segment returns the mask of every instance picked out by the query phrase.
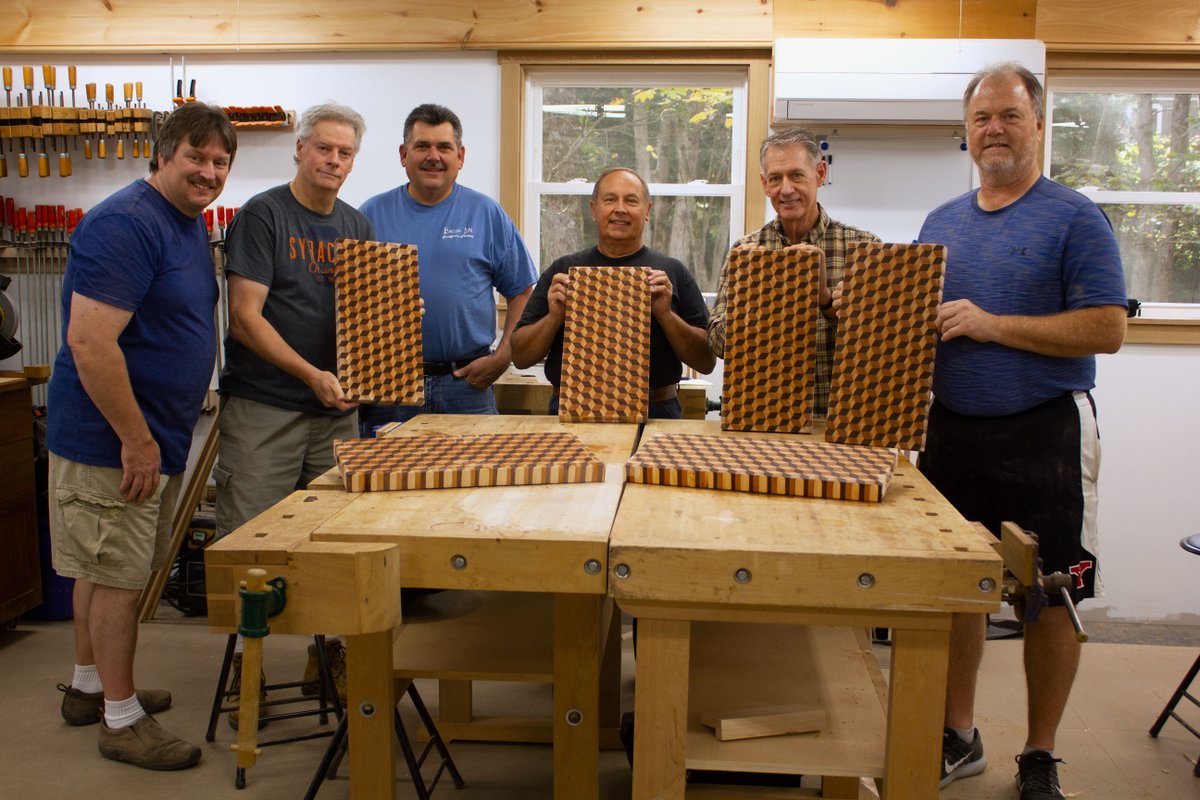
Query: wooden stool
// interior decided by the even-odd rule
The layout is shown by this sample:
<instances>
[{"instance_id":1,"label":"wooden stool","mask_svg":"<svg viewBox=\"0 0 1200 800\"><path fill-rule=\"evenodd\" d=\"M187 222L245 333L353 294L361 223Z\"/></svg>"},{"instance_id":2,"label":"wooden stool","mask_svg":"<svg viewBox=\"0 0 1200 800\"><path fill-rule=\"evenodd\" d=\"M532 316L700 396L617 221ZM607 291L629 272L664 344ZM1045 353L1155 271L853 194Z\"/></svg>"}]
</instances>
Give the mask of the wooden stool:
<instances>
[{"instance_id":1,"label":"wooden stool","mask_svg":"<svg viewBox=\"0 0 1200 800\"><path fill-rule=\"evenodd\" d=\"M273 692L316 685L317 691L316 696L294 695L261 701L260 708L270 708L299 703L316 703L314 708L298 711L260 715L260 720L264 722L313 716L318 716L321 726L327 725L329 714L333 714L339 721L343 720L343 711L336 689L326 654L324 636L317 635L313 637L318 659L318 678L316 682L296 681L264 685L263 692ZM225 705L224 701L240 692L229 685L236 640L236 634L229 634L227 645L210 714L205 740L212 743L215 739L216 727L221 714L238 710L238 704ZM261 741L257 745L263 747L334 736L334 728L308 734ZM239 767L235 776L235 786L240 789L245 787L245 770Z\"/></svg>"},{"instance_id":2,"label":"wooden stool","mask_svg":"<svg viewBox=\"0 0 1200 800\"><path fill-rule=\"evenodd\" d=\"M1200 700L1188 692L1191 684L1200 671L1200 657L1199 655L1149 731L1150 737L1156 737L1169 717L1173 718L1195 736L1200 738L1200 732L1184 720L1175 710L1180 700L1185 698L1193 704L1200 707ZM1200 534L1195 534L1181 540L1180 545L1183 549L1193 554L1200 555ZM1196 776L1200 777L1200 757L1198 757L1193 771Z\"/></svg>"},{"instance_id":3,"label":"wooden stool","mask_svg":"<svg viewBox=\"0 0 1200 800\"><path fill-rule=\"evenodd\" d=\"M394 709L394 725L399 744L411 777L418 800L428 800L444 772L448 772L456 788L461 789L465 784L432 718L422 700L414 683L406 679L396 679L396 697L407 692L429 737L419 757L415 752L398 710ZM322 782L334 778L347 747L347 719L343 715L303 799L314 800ZM441 760L431 779L426 783L421 770L430 752L436 747Z\"/></svg>"}]
</instances>

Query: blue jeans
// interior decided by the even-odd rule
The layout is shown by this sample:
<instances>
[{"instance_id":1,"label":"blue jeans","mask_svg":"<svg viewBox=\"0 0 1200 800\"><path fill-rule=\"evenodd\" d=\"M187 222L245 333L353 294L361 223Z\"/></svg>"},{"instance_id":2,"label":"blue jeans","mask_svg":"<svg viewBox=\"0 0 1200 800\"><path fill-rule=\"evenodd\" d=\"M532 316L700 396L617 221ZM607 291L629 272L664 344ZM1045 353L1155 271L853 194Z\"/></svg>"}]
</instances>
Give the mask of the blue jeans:
<instances>
[{"instance_id":1,"label":"blue jeans","mask_svg":"<svg viewBox=\"0 0 1200 800\"><path fill-rule=\"evenodd\" d=\"M680 401L676 397L665 401L649 404L648 419L683 419ZM559 410L559 395L553 395L549 401L548 414L557 417Z\"/></svg>"},{"instance_id":2,"label":"blue jeans","mask_svg":"<svg viewBox=\"0 0 1200 800\"><path fill-rule=\"evenodd\" d=\"M362 405L359 409L360 436L365 438L374 437L377 427L392 422L403 422L421 414L497 414L494 392L490 386L482 391L475 389L463 378L457 378L451 374L436 376L424 376L425 403L420 406L396 405Z\"/></svg>"}]
</instances>

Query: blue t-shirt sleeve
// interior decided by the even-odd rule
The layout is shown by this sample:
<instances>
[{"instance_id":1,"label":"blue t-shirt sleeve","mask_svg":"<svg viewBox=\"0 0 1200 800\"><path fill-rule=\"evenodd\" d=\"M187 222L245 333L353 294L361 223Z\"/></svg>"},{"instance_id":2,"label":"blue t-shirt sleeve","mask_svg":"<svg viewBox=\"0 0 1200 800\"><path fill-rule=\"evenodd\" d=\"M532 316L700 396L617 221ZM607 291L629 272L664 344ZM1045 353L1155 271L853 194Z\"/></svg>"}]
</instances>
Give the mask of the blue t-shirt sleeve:
<instances>
[{"instance_id":1,"label":"blue t-shirt sleeve","mask_svg":"<svg viewBox=\"0 0 1200 800\"><path fill-rule=\"evenodd\" d=\"M131 225L128 215L105 214L89 221L87 247L72 247L72 291L97 301L132 312L140 307L155 278L155 265L160 264L156 244L142 225Z\"/></svg>"},{"instance_id":2,"label":"blue t-shirt sleeve","mask_svg":"<svg viewBox=\"0 0 1200 800\"><path fill-rule=\"evenodd\" d=\"M1071 310L1106 305L1126 305L1126 289L1119 249L1109 220L1095 203L1088 202L1080 206L1074 219L1069 227L1064 249L1063 294L1066 308Z\"/></svg>"},{"instance_id":3,"label":"blue t-shirt sleeve","mask_svg":"<svg viewBox=\"0 0 1200 800\"><path fill-rule=\"evenodd\" d=\"M502 239L503 247L493 281L494 286L506 299L519 295L539 279L531 257L515 226L503 212L499 212L505 233Z\"/></svg>"}]
</instances>

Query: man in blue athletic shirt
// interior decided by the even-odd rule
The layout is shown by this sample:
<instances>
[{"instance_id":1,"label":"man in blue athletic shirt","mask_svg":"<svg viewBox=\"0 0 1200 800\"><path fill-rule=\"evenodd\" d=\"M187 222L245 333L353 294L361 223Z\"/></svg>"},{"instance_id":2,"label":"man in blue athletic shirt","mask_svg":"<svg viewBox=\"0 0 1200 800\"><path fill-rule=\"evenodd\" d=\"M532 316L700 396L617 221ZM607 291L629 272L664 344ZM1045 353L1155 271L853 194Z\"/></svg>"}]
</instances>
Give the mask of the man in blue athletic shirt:
<instances>
[{"instance_id":1,"label":"man in blue athletic shirt","mask_svg":"<svg viewBox=\"0 0 1200 800\"><path fill-rule=\"evenodd\" d=\"M1090 200L1041 176L1038 158L1044 126L1044 93L1034 74L1012 63L987 68L974 76L963 97L969 149L980 175L980 188L940 206L926 219L918 240L948 245L943 302L936 317L940 337L936 357L933 405L921 470L967 519L981 522L998 535L1001 521L1012 521L1038 536L1044 571L1073 574L1075 602L1093 596L1098 584L1096 517L1099 446L1094 403L1095 354L1117 352L1125 333L1126 297L1120 254L1108 219ZM1054 741L1078 665L1080 649L1061 599L1053 596L1036 623L1025 625L1025 666L1028 702L1028 733L1016 774L1021 800L1051 800L1064 797L1059 785ZM987 763L973 715L976 680L984 643L985 617L965 614L953 618L940 785L982 772Z\"/></svg>"},{"instance_id":2,"label":"man in blue athletic shirt","mask_svg":"<svg viewBox=\"0 0 1200 800\"><path fill-rule=\"evenodd\" d=\"M211 380L217 343L214 316L218 294L208 234L200 213L220 196L236 152L236 134L223 110L193 101L167 115L154 144L149 176L115 193L90 210L72 237L62 294L65 336L49 382L48 429L51 535L56 573L76 579L73 593L76 671L69 686L63 685L62 717L71 725L99 724L100 755L153 770L181 769L197 763L201 749L165 731L149 714L164 710L172 701L168 691L135 689L133 670L138 628L137 601L153 569L165 569L173 515L196 422Z\"/></svg>"},{"instance_id":3,"label":"man in blue athletic shirt","mask_svg":"<svg viewBox=\"0 0 1200 800\"><path fill-rule=\"evenodd\" d=\"M422 406L360 406L359 414L362 436L370 436L381 423L406 420L420 413L497 413L491 386L511 364L510 337L538 278L531 258L512 221L495 200L455 182L465 160L461 122L452 110L433 103L416 107L405 120L400 156L410 182L369 199L359 209L372 223L378 240L417 245L421 296L424 302L422 329L426 403ZM496 317L493 288L507 299L507 321L494 351Z\"/></svg>"}]
</instances>

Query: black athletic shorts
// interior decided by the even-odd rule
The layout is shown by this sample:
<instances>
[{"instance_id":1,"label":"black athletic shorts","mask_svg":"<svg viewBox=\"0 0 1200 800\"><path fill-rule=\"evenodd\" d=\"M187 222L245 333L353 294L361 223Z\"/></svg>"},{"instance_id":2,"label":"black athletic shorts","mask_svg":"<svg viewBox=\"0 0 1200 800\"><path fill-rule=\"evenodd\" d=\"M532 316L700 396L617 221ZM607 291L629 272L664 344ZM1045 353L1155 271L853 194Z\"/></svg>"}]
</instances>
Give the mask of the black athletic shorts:
<instances>
[{"instance_id":1,"label":"black athletic shorts","mask_svg":"<svg viewBox=\"0 0 1200 800\"><path fill-rule=\"evenodd\" d=\"M1037 536L1043 573L1068 572L1075 576L1073 598L1075 602L1094 596L1099 585L1096 539L1097 481L1100 457L1094 402L1088 392L1073 392L1012 416L973 417L956 414L935 400L930 413L926 448L920 459L920 470L966 519L981 522L998 537L1001 522L1013 522ZM1050 605L1063 605L1060 594L1048 594Z\"/></svg>"}]
</instances>

